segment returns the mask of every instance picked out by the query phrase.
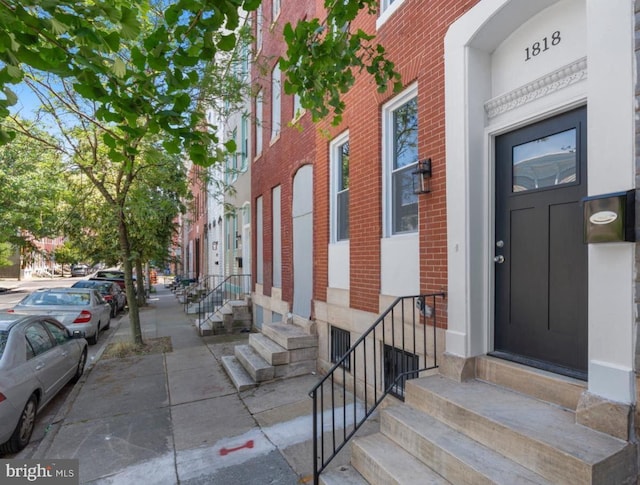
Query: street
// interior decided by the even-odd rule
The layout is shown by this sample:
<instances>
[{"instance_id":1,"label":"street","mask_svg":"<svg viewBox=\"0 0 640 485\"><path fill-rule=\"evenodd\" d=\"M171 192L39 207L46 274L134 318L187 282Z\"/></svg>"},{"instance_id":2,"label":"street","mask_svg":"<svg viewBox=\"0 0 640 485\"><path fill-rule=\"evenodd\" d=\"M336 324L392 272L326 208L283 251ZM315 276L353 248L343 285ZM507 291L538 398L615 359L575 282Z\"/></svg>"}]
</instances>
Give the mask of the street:
<instances>
[{"instance_id":1,"label":"street","mask_svg":"<svg viewBox=\"0 0 640 485\"><path fill-rule=\"evenodd\" d=\"M64 404L67 397L73 388L73 384L67 384L38 415L32 437L27 447L17 454L9 455L0 454L0 458L8 458L31 459L35 451L51 426L58 412ZM11 288L10 291L0 292L0 312L12 307L26 296L37 289L51 287L69 287L74 283L83 278L42 278L25 281L0 281L0 288ZM119 313L116 317L112 318L110 329L101 332L98 344L87 347L89 351L85 372L92 366L104 349L110 336L118 330L123 313Z\"/></svg>"}]
</instances>

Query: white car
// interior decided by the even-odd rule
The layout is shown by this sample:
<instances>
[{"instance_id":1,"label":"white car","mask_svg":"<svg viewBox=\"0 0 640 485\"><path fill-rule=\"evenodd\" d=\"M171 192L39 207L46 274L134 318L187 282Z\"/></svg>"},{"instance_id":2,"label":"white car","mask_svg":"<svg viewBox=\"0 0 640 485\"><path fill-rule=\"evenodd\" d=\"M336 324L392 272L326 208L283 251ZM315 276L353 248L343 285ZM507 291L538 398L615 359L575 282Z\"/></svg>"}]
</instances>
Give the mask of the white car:
<instances>
[{"instance_id":1,"label":"white car","mask_svg":"<svg viewBox=\"0 0 640 485\"><path fill-rule=\"evenodd\" d=\"M28 443L34 428L36 415L69 381L77 381L83 374L87 356L87 343L80 333L72 334L58 321L45 315L22 315L14 313L0 313L0 453L16 453L25 447Z\"/></svg>"},{"instance_id":2,"label":"white car","mask_svg":"<svg viewBox=\"0 0 640 485\"><path fill-rule=\"evenodd\" d=\"M92 346L97 343L100 331L108 329L110 325L112 311L111 306L100 294L97 290L86 288L50 288L36 291L27 296L11 309L10 312L46 315L53 317L63 324L71 332L80 331L87 339Z\"/></svg>"}]
</instances>

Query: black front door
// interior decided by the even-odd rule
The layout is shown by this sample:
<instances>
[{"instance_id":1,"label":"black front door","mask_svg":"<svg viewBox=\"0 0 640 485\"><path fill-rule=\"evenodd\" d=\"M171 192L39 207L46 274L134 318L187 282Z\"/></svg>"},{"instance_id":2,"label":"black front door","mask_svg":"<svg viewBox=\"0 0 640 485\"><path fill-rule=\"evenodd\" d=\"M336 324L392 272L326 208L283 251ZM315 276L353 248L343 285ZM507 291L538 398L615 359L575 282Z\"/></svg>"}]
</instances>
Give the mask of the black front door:
<instances>
[{"instance_id":1,"label":"black front door","mask_svg":"<svg viewBox=\"0 0 640 485\"><path fill-rule=\"evenodd\" d=\"M583 219L580 199L586 195L586 107L496 137L495 326L494 354L559 373L586 379L587 369L587 247L583 242Z\"/></svg>"}]
</instances>

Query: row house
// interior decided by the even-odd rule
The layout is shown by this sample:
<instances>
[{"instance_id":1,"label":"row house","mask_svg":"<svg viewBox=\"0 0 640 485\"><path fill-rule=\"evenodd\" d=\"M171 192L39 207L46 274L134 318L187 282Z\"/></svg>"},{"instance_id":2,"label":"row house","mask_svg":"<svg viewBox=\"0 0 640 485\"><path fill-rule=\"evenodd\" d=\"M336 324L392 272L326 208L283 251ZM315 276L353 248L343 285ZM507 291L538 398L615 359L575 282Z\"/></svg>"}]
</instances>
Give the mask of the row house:
<instances>
[{"instance_id":1,"label":"row house","mask_svg":"<svg viewBox=\"0 0 640 485\"><path fill-rule=\"evenodd\" d=\"M372 483L387 483L402 476L411 483L435 483L443 477L451 483L633 483L637 475L636 429L640 355L637 342L638 294L635 203L637 176L637 6L633 0L380 0L378 14L361 13L351 26L375 34L402 76L402 91L378 93L370 77L361 73L345 99L346 108L341 125L313 124L294 96L285 95L277 58L286 51L281 32L285 23L324 15L324 1L265 0L252 16L255 35L250 130L235 132L246 151L250 185L232 205L247 208L231 227L242 240L242 252L230 232L223 247L252 276L253 326L270 335L284 324L310 322L305 328L317 338L315 369L332 376L312 391L319 411L329 404L321 398L331 386L341 386L339 395L357 396L359 402L341 401L343 420L315 418L314 474L344 482L348 473ZM379 434L354 438L351 448L353 468L333 468L330 461L340 443L382 400ZM224 269L238 271L241 266L228 261Z\"/></svg>"}]
</instances>

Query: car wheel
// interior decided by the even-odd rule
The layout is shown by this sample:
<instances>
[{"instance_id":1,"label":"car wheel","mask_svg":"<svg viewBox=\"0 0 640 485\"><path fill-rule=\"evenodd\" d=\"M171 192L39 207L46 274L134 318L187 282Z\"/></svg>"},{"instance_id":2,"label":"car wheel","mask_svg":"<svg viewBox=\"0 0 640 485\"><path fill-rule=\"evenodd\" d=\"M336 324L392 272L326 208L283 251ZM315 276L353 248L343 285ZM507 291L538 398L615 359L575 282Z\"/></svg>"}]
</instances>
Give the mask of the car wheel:
<instances>
[{"instance_id":1,"label":"car wheel","mask_svg":"<svg viewBox=\"0 0 640 485\"><path fill-rule=\"evenodd\" d=\"M71 382L75 383L79 381L83 374L86 363L87 357L87 348L85 347L82 352L77 365L76 372L73 377L71 381Z\"/></svg>"},{"instance_id":2,"label":"car wheel","mask_svg":"<svg viewBox=\"0 0 640 485\"><path fill-rule=\"evenodd\" d=\"M91 345L96 345L98 341L99 337L100 329L100 323L98 323L98 326L95 334L94 335L94 336L87 338L88 343Z\"/></svg>"},{"instance_id":3,"label":"car wheel","mask_svg":"<svg viewBox=\"0 0 640 485\"><path fill-rule=\"evenodd\" d=\"M33 393L25 405L17 425L10 439L0 447L0 451L4 453L16 453L26 447L29 441L35 426L35 421L37 410L37 397Z\"/></svg>"}]
</instances>

